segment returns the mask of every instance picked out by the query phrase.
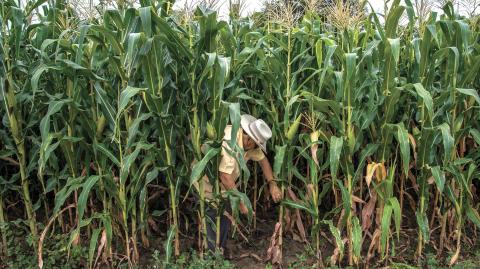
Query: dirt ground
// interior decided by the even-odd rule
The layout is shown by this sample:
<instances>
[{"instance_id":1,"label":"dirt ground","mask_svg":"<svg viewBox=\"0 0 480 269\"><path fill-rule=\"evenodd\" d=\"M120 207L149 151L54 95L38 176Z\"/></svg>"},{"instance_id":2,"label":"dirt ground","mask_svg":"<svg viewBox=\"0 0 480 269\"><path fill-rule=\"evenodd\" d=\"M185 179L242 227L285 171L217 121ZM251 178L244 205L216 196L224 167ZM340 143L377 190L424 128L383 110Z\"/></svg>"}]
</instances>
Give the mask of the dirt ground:
<instances>
[{"instance_id":1,"label":"dirt ground","mask_svg":"<svg viewBox=\"0 0 480 269\"><path fill-rule=\"evenodd\" d=\"M264 210L259 210L255 231L252 224L246 224L240 228L244 236L232 228L227 246L231 254L230 262L237 268L262 269L267 265L267 253L277 220L274 207ZM370 268L392 268L387 266L392 263L411 264L417 263L414 259L416 231L406 227L415 227L416 223L414 217L410 217L403 222L399 241L395 240L395 256L385 260L374 257L370 260ZM316 263L313 248L313 241L309 250L308 243L302 242L290 232L285 232L283 246L283 262L284 268L295 268L310 267ZM480 244L462 248L462 254L461 261L468 261L470 265L466 266L459 264L454 268L480 268L480 266L471 267L471 264L480 264L480 249L476 252ZM197 231L182 231L181 248L182 253L198 251ZM332 255L335 247L329 231L327 227L321 232L321 252L324 262ZM163 253L165 236L161 236L151 240L151 248L142 250L142 264L149 264L148 260L152 258L152 252L156 249ZM430 266L429 261L438 264L445 264L450 257L448 253L444 253L441 257L425 256L425 268L448 268L440 265ZM363 245L362 254L366 255L370 241L367 238ZM364 268L366 260L361 260L359 268ZM434 249L427 248L425 253L435 253ZM431 239L435 242L439 240L435 238ZM232 238L232 232L236 232Z\"/></svg>"},{"instance_id":2,"label":"dirt ground","mask_svg":"<svg viewBox=\"0 0 480 269\"><path fill-rule=\"evenodd\" d=\"M274 220L259 220L257 223L257 230L251 234L248 243L240 239L229 241L228 246L232 254L231 262L235 265L236 268L261 269L265 268L266 263L265 261L272 234L274 230L275 222ZM284 239L283 258L284 264L288 265L299 261L298 256L305 254L305 248L306 244L294 240L288 233ZM309 264L311 264L315 261L305 261Z\"/></svg>"},{"instance_id":3,"label":"dirt ground","mask_svg":"<svg viewBox=\"0 0 480 269\"><path fill-rule=\"evenodd\" d=\"M238 231L234 231L233 226L230 232L230 237L227 246L231 254L230 262L237 268L259 269L263 269L267 264L266 258L272 235L275 227L276 219L273 215L269 217L262 214L262 218L257 218L257 226L254 231L252 223L241 228L245 238L240 235ZM291 233L287 233L284 237L283 258L284 265L289 265L293 263L299 263L299 256L303 254L304 260L303 265L310 265L316 262L310 257L305 257L306 249L307 244L294 240ZM147 265L155 248L163 253L163 246L165 238L161 237L156 237L151 239L151 248L142 250L141 264ZM187 235L182 233L181 248L181 252L198 251L196 232L190 231ZM327 242L325 250L329 253L334 250ZM233 232L235 232L234 238L231 237Z\"/></svg>"},{"instance_id":4,"label":"dirt ground","mask_svg":"<svg viewBox=\"0 0 480 269\"><path fill-rule=\"evenodd\" d=\"M229 240L227 245L231 253L231 257L230 261L235 268L256 269L264 269L267 264L266 259L271 237L274 230L275 223L275 219L257 219L257 229L245 235L248 239L248 242L237 233L234 238ZM308 244L300 242L293 239L291 233L287 233L284 238L283 255L283 268L311 268L316 262L312 252L308 253L307 248ZM404 267L408 264L415 264L414 258L415 243L412 239L413 234L409 235L403 234L397 245L397 251L396 256L382 262L375 258L371 260L370 268L393 268L388 266L390 263L400 263L404 265L396 268L418 268L416 267ZM475 269L480 268L480 256L471 256L472 253L480 253L470 249L465 248L461 261L453 269ZM153 250L157 249L163 252L163 246L165 238L158 237L151 241L151 250L143 250L140 264L144 264L139 268L149 268ZM197 250L197 238L187 236L183 234L181 242L182 252ZM444 268L449 268L438 264L445 264L446 260L449 256L443 257L430 257L427 262L422 268L433 268L437 269ZM328 256L332 255L334 248L333 244L322 237L322 255L325 263ZM358 268L366 268L363 260L359 262L361 264ZM435 264L428 264L433 261ZM375 260L380 263L375 264Z\"/></svg>"}]
</instances>

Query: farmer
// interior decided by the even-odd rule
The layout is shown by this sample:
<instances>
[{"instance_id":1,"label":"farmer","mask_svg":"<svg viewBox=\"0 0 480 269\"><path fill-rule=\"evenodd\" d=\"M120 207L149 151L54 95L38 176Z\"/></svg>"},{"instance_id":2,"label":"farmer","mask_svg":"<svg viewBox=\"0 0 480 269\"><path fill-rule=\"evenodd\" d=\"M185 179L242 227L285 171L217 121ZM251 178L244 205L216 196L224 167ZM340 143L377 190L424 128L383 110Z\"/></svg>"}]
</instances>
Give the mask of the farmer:
<instances>
[{"instance_id":1,"label":"farmer","mask_svg":"<svg viewBox=\"0 0 480 269\"><path fill-rule=\"evenodd\" d=\"M275 203L281 200L281 192L274 179L271 166L265 155L267 141L272 135L271 129L265 122L250 115L245 114L241 116L241 125L237 133L236 142L239 147L243 149L245 162L249 160L257 161L262 169L264 177L268 182L270 194ZM232 151L228 145L228 143L231 139L232 126L228 124L224 131L224 140L221 152L221 159L219 169L220 184L222 192L229 190L233 190L237 188L237 181L240 175L240 167L235 157L230 154ZM215 225L214 225L217 213L216 208L209 204L206 211L207 217L211 220L207 221L207 232L208 248L213 252L215 251L216 233ZM229 231L231 224L229 219L222 213L220 224L220 247L227 258L228 256L226 246ZM206 176L203 177L205 196L207 201L213 200L213 187ZM242 214L248 214L247 208L241 201L239 207ZM196 184L197 190L199 190L198 184Z\"/></svg>"}]
</instances>

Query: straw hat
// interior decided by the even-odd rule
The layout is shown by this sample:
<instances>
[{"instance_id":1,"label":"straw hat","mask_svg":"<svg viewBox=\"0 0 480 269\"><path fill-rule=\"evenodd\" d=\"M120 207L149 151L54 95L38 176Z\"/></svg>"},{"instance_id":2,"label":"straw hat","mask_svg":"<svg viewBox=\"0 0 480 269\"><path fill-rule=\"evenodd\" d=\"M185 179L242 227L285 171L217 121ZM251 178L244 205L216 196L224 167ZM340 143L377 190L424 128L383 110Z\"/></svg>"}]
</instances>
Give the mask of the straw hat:
<instances>
[{"instance_id":1,"label":"straw hat","mask_svg":"<svg viewBox=\"0 0 480 269\"><path fill-rule=\"evenodd\" d=\"M266 146L267 140L272 137L272 132L270 128L262 119L257 119L249 114L245 114L241 116L241 127L264 152L266 152Z\"/></svg>"}]
</instances>

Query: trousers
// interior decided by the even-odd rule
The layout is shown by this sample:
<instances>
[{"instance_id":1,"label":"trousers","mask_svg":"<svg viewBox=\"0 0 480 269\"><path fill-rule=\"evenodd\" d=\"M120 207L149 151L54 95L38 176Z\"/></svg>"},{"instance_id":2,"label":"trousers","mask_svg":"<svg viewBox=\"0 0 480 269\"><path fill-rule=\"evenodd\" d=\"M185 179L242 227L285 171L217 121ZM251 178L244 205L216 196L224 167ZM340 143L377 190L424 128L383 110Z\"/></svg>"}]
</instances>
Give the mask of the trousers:
<instances>
[{"instance_id":1,"label":"trousers","mask_svg":"<svg viewBox=\"0 0 480 269\"><path fill-rule=\"evenodd\" d=\"M216 223L217 209L207 206L206 212L207 218L206 229L207 227L207 241L208 247L210 251L215 252L216 240L216 234L217 230L216 227ZM219 247L225 252L226 250L226 246L229 232L231 225L231 221L224 215L222 210L220 218L220 243ZM229 206L226 207L227 212L232 212Z\"/></svg>"}]
</instances>

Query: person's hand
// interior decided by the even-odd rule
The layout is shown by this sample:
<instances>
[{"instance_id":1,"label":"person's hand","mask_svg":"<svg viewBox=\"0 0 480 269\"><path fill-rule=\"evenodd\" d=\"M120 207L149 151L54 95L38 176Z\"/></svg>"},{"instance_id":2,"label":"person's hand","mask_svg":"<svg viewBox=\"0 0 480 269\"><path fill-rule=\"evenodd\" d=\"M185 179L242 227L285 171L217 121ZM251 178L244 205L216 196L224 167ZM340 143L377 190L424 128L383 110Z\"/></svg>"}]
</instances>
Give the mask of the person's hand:
<instances>
[{"instance_id":1,"label":"person's hand","mask_svg":"<svg viewBox=\"0 0 480 269\"><path fill-rule=\"evenodd\" d=\"M248 213L248 209L247 208L244 204L243 202L240 202L239 208L241 213L244 215L246 215Z\"/></svg>"},{"instance_id":2,"label":"person's hand","mask_svg":"<svg viewBox=\"0 0 480 269\"><path fill-rule=\"evenodd\" d=\"M271 196L274 202L277 203L281 200L282 196L280 188L278 186L275 181L270 181L269 184L269 188Z\"/></svg>"}]
</instances>

